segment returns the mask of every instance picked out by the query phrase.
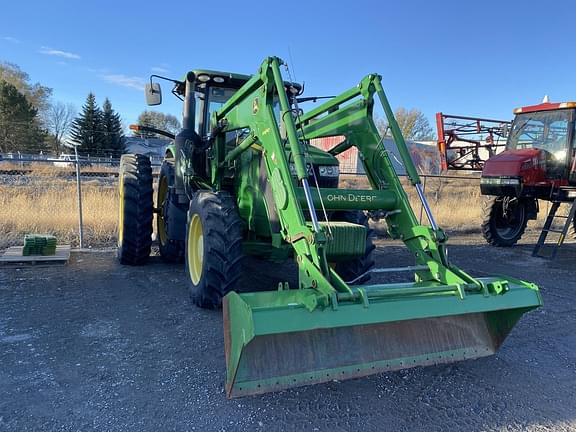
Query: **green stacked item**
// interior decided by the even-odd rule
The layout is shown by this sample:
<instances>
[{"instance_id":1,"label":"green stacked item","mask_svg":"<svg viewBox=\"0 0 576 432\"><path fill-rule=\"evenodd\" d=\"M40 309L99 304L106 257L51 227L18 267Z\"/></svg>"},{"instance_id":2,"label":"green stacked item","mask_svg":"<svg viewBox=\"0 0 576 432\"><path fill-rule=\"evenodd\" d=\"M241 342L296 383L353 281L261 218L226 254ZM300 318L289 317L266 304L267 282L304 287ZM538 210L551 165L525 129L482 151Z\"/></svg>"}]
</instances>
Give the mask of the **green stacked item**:
<instances>
[{"instance_id":1,"label":"green stacked item","mask_svg":"<svg viewBox=\"0 0 576 432\"><path fill-rule=\"evenodd\" d=\"M42 255L46 256L51 255L55 255L56 251L56 243L57 245L56 237L52 235L27 234L24 239L23 256L38 255Z\"/></svg>"}]
</instances>

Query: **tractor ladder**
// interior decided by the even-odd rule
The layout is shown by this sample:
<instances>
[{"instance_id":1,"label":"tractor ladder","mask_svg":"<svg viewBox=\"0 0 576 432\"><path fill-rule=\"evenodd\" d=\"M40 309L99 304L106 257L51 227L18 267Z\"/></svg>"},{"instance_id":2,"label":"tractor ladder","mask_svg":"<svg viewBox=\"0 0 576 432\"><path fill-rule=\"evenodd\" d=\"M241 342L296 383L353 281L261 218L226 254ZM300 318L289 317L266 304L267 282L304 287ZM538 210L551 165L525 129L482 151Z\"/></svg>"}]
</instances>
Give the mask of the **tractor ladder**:
<instances>
[{"instance_id":1,"label":"tractor ladder","mask_svg":"<svg viewBox=\"0 0 576 432\"><path fill-rule=\"evenodd\" d=\"M568 215L558 215L557 212L563 201L553 201L544 225L531 256L553 260L556 256L558 251L563 244L567 234L576 214L576 200L571 202L571 207ZM559 234L557 241L553 243L546 243L547 238L549 233ZM553 224L556 219L565 219L561 229L556 229L552 228ZM545 250L549 250L549 253L541 253Z\"/></svg>"}]
</instances>

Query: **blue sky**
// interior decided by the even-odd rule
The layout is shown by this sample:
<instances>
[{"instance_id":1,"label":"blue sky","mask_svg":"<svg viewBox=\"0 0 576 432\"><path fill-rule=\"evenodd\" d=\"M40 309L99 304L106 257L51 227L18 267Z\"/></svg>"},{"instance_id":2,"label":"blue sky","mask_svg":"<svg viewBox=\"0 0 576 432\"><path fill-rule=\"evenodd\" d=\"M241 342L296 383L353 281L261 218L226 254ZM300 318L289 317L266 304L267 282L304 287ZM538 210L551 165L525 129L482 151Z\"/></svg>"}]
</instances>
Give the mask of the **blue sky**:
<instances>
[{"instance_id":1,"label":"blue sky","mask_svg":"<svg viewBox=\"0 0 576 432\"><path fill-rule=\"evenodd\" d=\"M53 88L55 99L81 106L88 92L93 91L101 103L108 96L126 124L134 121L145 106L141 88L150 73L156 72L178 78L190 69L198 68L253 73L266 55L276 55L289 61L292 53L292 71L298 81L306 81L306 95L335 95L354 85L366 74L376 71L382 75L384 86L393 107L420 108L432 122L435 112L510 119L513 107L539 102L546 93L554 101L576 99L576 67L574 23L576 2L491 1L477 2L419 2L350 1L342 2L298 1L285 2L177 1L164 3L127 1L69 2L52 0L34 3L9 1L3 4L0 21L0 60L16 63L36 81ZM164 84L165 104L158 109L179 116L181 106L169 93L169 86Z\"/></svg>"}]
</instances>

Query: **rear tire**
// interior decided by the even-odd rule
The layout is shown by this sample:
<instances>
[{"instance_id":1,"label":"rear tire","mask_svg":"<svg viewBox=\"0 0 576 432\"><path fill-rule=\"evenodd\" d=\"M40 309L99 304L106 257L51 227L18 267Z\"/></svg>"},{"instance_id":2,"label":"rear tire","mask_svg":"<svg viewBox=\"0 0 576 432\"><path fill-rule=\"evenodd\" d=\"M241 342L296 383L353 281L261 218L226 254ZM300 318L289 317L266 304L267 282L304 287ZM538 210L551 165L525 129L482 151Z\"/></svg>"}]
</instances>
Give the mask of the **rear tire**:
<instances>
[{"instance_id":1,"label":"rear tire","mask_svg":"<svg viewBox=\"0 0 576 432\"><path fill-rule=\"evenodd\" d=\"M178 223L175 216L169 212L172 196L172 190L174 183L174 163L170 160L164 160L162 164L158 183L157 200L157 206L159 211L156 217L158 240L160 255L165 262L172 263L184 262L184 242L170 238L169 233L171 230L170 224ZM181 221L182 225L185 221ZM178 210L173 208L174 211Z\"/></svg>"},{"instance_id":2,"label":"rear tire","mask_svg":"<svg viewBox=\"0 0 576 432\"><path fill-rule=\"evenodd\" d=\"M119 192L120 196L119 211L117 256L121 264L132 265L144 265L150 255L152 240L153 198L152 171L150 160L147 156L128 154L121 157L119 176Z\"/></svg>"},{"instance_id":3,"label":"rear tire","mask_svg":"<svg viewBox=\"0 0 576 432\"><path fill-rule=\"evenodd\" d=\"M365 226L366 230L366 248L363 256L350 260L337 263L335 267L336 271L344 281L352 281L372 268L375 264L371 254L376 247L373 243L373 231L369 226L367 215L362 211L340 211L334 213L331 219L335 221L343 221ZM367 274L354 283L359 284L367 282L371 278L371 274Z\"/></svg>"},{"instance_id":4,"label":"rear tire","mask_svg":"<svg viewBox=\"0 0 576 432\"><path fill-rule=\"evenodd\" d=\"M186 234L185 261L191 298L194 304L202 308L213 309L220 307L224 296L234 290L241 275L243 252L242 254L243 224L237 211L235 199L228 192L216 192L200 191L195 194L190 203Z\"/></svg>"},{"instance_id":5,"label":"rear tire","mask_svg":"<svg viewBox=\"0 0 576 432\"><path fill-rule=\"evenodd\" d=\"M486 197L483 203L482 214L482 223L481 227L482 233L487 242L491 245L499 247L510 247L516 244L520 239L525 231L529 217L529 213L527 204L525 200L499 196L495 197ZM506 205L509 209L505 212Z\"/></svg>"}]
</instances>

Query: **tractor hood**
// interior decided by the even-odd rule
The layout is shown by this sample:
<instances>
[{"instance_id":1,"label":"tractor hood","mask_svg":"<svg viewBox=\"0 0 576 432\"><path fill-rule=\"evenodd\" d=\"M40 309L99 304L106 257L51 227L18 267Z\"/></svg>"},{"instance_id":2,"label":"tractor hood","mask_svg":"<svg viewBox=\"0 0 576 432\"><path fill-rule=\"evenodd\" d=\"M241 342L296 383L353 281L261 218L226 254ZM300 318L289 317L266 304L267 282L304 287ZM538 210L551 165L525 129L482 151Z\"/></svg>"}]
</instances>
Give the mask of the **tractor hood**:
<instances>
[{"instance_id":1,"label":"tractor hood","mask_svg":"<svg viewBox=\"0 0 576 432\"><path fill-rule=\"evenodd\" d=\"M506 150L499 154L491 157L490 159L486 161L482 173L482 177L517 176L521 175L521 172L525 163L526 163L532 167L538 166L542 151L543 150L531 148L529 149L520 149Z\"/></svg>"},{"instance_id":2,"label":"tractor hood","mask_svg":"<svg viewBox=\"0 0 576 432\"><path fill-rule=\"evenodd\" d=\"M310 145L307 150L311 161L314 165L338 165L339 163L337 158L331 154L316 147Z\"/></svg>"}]
</instances>

